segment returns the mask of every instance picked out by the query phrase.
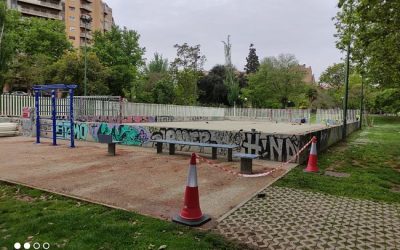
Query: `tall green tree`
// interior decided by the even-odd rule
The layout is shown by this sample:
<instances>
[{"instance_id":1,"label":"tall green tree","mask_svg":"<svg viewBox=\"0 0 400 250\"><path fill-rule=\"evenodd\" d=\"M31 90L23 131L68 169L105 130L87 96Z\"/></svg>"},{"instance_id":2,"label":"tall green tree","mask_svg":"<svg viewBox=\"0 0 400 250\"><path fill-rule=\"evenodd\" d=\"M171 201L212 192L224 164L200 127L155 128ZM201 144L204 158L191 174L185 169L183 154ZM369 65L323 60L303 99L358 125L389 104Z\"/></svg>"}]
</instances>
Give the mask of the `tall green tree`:
<instances>
[{"instance_id":1,"label":"tall green tree","mask_svg":"<svg viewBox=\"0 0 400 250\"><path fill-rule=\"evenodd\" d=\"M146 72L149 73L158 73L163 74L168 72L168 59L164 58L163 57L161 54L157 53L155 53L153 58L146 67Z\"/></svg>"},{"instance_id":2,"label":"tall green tree","mask_svg":"<svg viewBox=\"0 0 400 250\"><path fill-rule=\"evenodd\" d=\"M113 26L111 30L103 33L101 32L95 32L94 37L94 43L92 47L93 51L104 65L108 67L111 71L110 76L107 81L107 85L110 90L110 95L123 95L129 97L131 100L136 95L139 82L139 68L144 65L143 56L145 49L139 46L139 41L140 35L135 31L129 30L125 27L121 28L117 26Z\"/></svg>"},{"instance_id":3,"label":"tall green tree","mask_svg":"<svg viewBox=\"0 0 400 250\"><path fill-rule=\"evenodd\" d=\"M343 63L335 63L327 68L321 75L320 78L320 83L323 83L336 90L338 90L344 85L345 77L345 64Z\"/></svg>"},{"instance_id":4,"label":"tall green tree","mask_svg":"<svg viewBox=\"0 0 400 250\"><path fill-rule=\"evenodd\" d=\"M335 18L337 32L336 37L338 38L337 47L342 50L346 50L346 46L350 43L351 47L352 62L357 66L359 71L363 70L366 78L371 83L375 85L377 84L383 88L400 87L400 48L399 50L400 38L399 34L400 26L400 19L399 15L400 1L375 1L353 0L339 0L340 9Z\"/></svg>"},{"instance_id":5,"label":"tall green tree","mask_svg":"<svg viewBox=\"0 0 400 250\"><path fill-rule=\"evenodd\" d=\"M82 53L74 51L65 54L55 63L50 67L48 74L51 81L56 82L60 82L70 84L78 84L78 88L76 91L76 95L82 95L84 90L83 82L84 74L84 58ZM106 86L106 81L109 77L110 71L107 67L103 66L96 54L92 52L89 52L87 58L87 63L88 67L87 76L88 81L87 84L87 93L90 95L107 95L110 91L107 85Z\"/></svg>"},{"instance_id":6,"label":"tall green tree","mask_svg":"<svg viewBox=\"0 0 400 250\"><path fill-rule=\"evenodd\" d=\"M374 106L376 110L377 111L381 113L398 114L400 113L400 89L398 88L388 88L378 92L374 99Z\"/></svg>"},{"instance_id":7,"label":"tall green tree","mask_svg":"<svg viewBox=\"0 0 400 250\"><path fill-rule=\"evenodd\" d=\"M199 97L199 101L203 104L221 104L228 105L228 98L227 100L228 91L227 87L224 83L226 76L226 67L223 65L216 65L211 69L209 73L205 75L198 81Z\"/></svg>"},{"instance_id":8,"label":"tall green tree","mask_svg":"<svg viewBox=\"0 0 400 250\"><path fill-rule=\"evenodd\" d=\"M175 97L174 90L174 86L169 70L168 60L164 58L161 54L155 52L154 57L146 66L144 71L141 77L141 80L137 87L136 96L136 101L140 102L151 103L162 103L164 104L173 102Z\"/></svg>"},{"instance_id":9,"label":"tall green tree","mask_svg":"<svg viewBox=\"0 0 400 250\"><path fill-rule=\"evenodd\" d=\"M19 53L14 56L12 61L9 66L4 76L6 82L10 82L12 85L14 90L30 90L33 85L43 84L51 82L48 75L50 65L54 62L49 56L43 54L39 54L29 55L23 53Z\"/></svg>"},{"instance_id":10,"label":"tall green tree","mask_svg":"<svg viewBox=\"0 0 400 250\"><path fill-rule=\"evenodd\" d=\"M303 84L304 71L302 71L294 55L287 54L283 54L276 57L268 57L263 60L257 73L251 75L249 79L249 85L245 91L246 96L254 107L261 107L284 108L288 106L289 101L294 103L298 98L299 94L305 92L304 83Z\"/></svg>"},{"instance_id":11,"label":"tall green tree","mask_svg":"<svg viewBox=\"0 0 400 250\"><path fill-rule=\"evenodd\" d=\"M173 80L175 84L175 103L185 105L192 105L197 103L198 94L197 83L200 78L202 74L203 66L206 59L204 55L201 54L200 45L191 46L186 43L181 45L177 44L173 47L177 49L177 55L173 62L171 62L170 69Z\"/></svg>"},{"instance_id":12,"label":"tall green tree","mask_svg":"<svg viewBox=\"0 0 400 250\"><path fill-rule=\"evenodd\" d=\"M185 43L181 45L175 43L174 47L177 51L177 55L173 62L171 62L171 66L172 70L191 70L195 72L203 71L203 67L206 60L205 56L201 54L201 50L200 45L190 46L189 44Z\"/></svg>"},{"instance_id":13,"label":"tall green tree","mask_svg":"<svg viewBox=\"0 0 400 250\"><path fill-rule=\"evenodd\" d=\"M48 20L36 18L23 18L17 13L11 10L7 10L3 35L0 51L0 66L2 73L3 81L5 80L12 86L20 86L25 89L30 87L35 84L46 83L46 70L51 64L60 58L64 53L73 47L67 39L64 25L61 21L55 20Z\"/></svg>"},{"instance_id":14,"label":"tall green tree","mask_svg":"<svg viewBox=\"0 0 400 250\"><path fill-rule=\"evenodd\" d=\"M58 59L68 50L72 50L72 45L68 40L65 31L65 27L64 23L58 20L48 20L40 18L22 18L20 22L21 28L20 40L21 46L17 51L29 55L33 55L42 54L50 57L54 61Z\"/></svg>"},{"instance_id":15,"label":"tall green tree","mask_svg":"<svg viewBox=\"0 0 400 250\"><path fill-rule=\"evenodd\" d=\"M175 98L175 91L174 86L170 77L165 77L157 82L153 90L152 91L153 99L155 103L164 104L171 104L174 102Z\"/></svg>"},{"instance_id":16,"label":"tall green tree","mask_svg":"<svg viewBox=\"0 0 400 250\"><path fill-rule=\"evenodd\" d=\"M154 88L157 82L169 76L169 71L168 60L161 55L157 53L155 53L153 58L145 68L145 77L146 81L145 82L146 88L150 90Z\"/></svg>"},{"instance_id":17,"label":"tall green tree","mask_svg":"<svg viewBox=\"0 0 400 250\"><path fill-rule=\"evenodd\" d=\"M13 57L16 53L16 48L18 41L18 36L16 32L18 29L19 17L19 13L7 9L5 0L1 0L0 3L0 88L2 88L5 80L5 75L8 69L10 63Z\"/></svg>"},{"instance_id":18,"label":"tall green tree","mask_svg":"<svg viewBox=\"0 0 400 250\"><path fill-rule=\"evenodd\" d=\"M256 49L254 46L254 44L250 44L249 50L249 54L246 60L245 70L247 74L258 72L257 71L260 65L259 60L259 59L256 53Z\"/></svg>"}]
</instances>

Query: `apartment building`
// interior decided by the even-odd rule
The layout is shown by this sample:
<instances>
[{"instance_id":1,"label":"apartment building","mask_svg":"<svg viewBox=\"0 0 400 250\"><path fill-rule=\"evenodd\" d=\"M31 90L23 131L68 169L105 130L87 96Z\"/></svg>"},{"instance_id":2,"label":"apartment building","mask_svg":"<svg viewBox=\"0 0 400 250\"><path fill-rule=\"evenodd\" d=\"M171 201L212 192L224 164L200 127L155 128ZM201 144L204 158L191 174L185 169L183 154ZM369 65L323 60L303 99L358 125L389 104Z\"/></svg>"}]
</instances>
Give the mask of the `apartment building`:
<instances>
[{"instance_id":1,"label":"apartment building","mask_svg":"<svg viewBox=\"0 0 400 250\"><path fill-rule=\"evenodd\" d=\"M66 32L68 37L76 49L84 45L86 40L89 45L93 38L93 31L100 31L104 32L110 30L114 22L112 15L112 9L105 3L100 0L64 0L63 6L64 12L64 17L66 28ZM87 19L90 19L90 22L86 21Z\"/></svg>"},{"instance_id":2,"label":"apartment building","mask_svg":"<svg viewBox=\"0 0 400 250\"><path fill-rule=\"evenodd\" d=\"M75 48L79 48L85 44L85 40L89 45L93 38L93 32L97 30L104 32L110 30L114 22L112 14L112 9L105 3L101 0L7 0L7 3L10 8L18 10L23 16L30 17L36 17L59 20L63 20L65 23L67 36ZM85 22L85 20L90 20L90 22Z\"/></svg>"},{"instance_id":3,"label":"apartment building","mask_svg":"<svg viewBox=\"0 0 400 250\"><path fill-rule=\"evenodd\" d=\"M32 17L38 17L51 19L62 20L62 0L7 0L7 4L10 8L18 10L23 16Z\"/></svg>"},{"instance_id":4,"label":"apartment building","mask_svg":"<svg viewBox=\"0 0 400 250\"><path fill-rule=\"evenodd\" d=\"M314 75L312 71L312 67L311 66L307 67L306 64L302 64L304 65L299 65L300 70L304 72L304 75L303 82L307 84L314 85L316 84L316 81Z\"/></svg>"}]
</instances>

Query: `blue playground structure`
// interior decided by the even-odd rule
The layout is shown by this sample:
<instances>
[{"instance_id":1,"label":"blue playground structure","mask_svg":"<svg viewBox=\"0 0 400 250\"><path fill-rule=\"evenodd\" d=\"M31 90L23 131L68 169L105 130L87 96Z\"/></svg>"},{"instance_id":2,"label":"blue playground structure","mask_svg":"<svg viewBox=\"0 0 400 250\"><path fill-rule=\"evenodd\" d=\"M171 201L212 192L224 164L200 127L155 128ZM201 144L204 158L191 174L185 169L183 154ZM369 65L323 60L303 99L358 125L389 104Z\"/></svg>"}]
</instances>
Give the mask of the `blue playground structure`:
<instances>
[{"instance_id":1,"label":"blue playground structure","mask_svg":"<svg viewBox=\"0 0 400 250\"><path fill-rule=\"evenodd\" d=\"M57 118L61 118L65 120L69 120L70 126L70 147L75 148L74 139L74 91L77 87L77 85L55 84L50 85L37 85L33 86L33 90L35 94L35 102L36 124L36 143L40 144L41 126L41 116L52 120L52 133L53 145L56 146L57 144ZM68 91L69 99L69 103L57 102L56 93L60 91ZM43 101L42 104L43 94L47 95L51 94L51 105ZM50 107L51 112L51 116L48 118L48 111Z\"/></svg>"}]
</instances>

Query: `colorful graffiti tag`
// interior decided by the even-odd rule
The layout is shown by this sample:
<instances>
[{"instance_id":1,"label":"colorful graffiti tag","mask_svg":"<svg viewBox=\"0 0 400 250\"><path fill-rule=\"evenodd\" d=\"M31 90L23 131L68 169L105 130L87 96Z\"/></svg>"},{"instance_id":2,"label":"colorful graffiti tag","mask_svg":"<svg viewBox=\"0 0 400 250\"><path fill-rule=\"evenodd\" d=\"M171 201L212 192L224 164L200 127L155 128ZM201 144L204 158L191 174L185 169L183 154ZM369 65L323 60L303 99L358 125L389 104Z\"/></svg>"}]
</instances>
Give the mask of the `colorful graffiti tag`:
<instances>
[{"instance_id":1,"label":"colorful graffiti tag","mask_svg":"<svg viewBox=\"0 0 400 250\"><path fill-rule=\"evenodd\" d=\"M97 141L100 134L111 135L113 136L113 140L119 141L122 143L120 144L139 146L148 141L150 137L148 132L145 128L138 126L127 125L115 124L99 123L101 124L93 124L91 128L92 132L91 133L94 139Z\"/></svg>"},{"instance_id":2,"label":"colorful graffiti tag","mask_svg":"<svg viewBox=\"0 0 400 250\"><path fill-rule=\"evenodd\" d=\"M56 126L56 136L62 139L69 139L71 134L71 129L70 122L61 121L57 121ZM75 123L74 126L74 135L75 139L80 140L87 140L87 137L89 132L88 125L85 123Z\"/></svg>"}]
</instances>

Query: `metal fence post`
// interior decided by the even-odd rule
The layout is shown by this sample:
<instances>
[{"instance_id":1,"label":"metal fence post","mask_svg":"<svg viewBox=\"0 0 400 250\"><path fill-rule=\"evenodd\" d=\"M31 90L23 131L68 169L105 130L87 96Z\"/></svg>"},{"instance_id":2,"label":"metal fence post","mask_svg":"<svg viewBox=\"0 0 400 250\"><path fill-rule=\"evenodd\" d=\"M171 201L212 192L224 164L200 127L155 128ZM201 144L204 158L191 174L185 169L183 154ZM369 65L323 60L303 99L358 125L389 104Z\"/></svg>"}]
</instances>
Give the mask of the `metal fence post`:
<instances>
[{"instance_id":1,"label":"metal fence post","mask_svg":"<svg viewBox=\"0 0 400 250\"><path fill-rule=\"evenodd\" d=\"M55 90L52 90L51 93L51 102L52 126L53 142L53 146L55 146L57 145L56 124L56 103Z\"/></svg>"},{"instance_id":2,"label":"metal fence post","mask_svg":"<svg viewBox=\"0 0 400 250\"><path fill-rule=\"evenodd\" d=\"M74 104L73 106L74 94L73 89L69 89L70 103L70 134L71 138L70 147L73 148L75 147L74 138L75 137L74 132Z\"/></svg>"},{"instance_id":3,"label":"metal fence post","mask_svg":"<svg viewBox=\"0 0 400 250\"><path fill-rule=\"evenodd\" d=\"M39 96L39 91L35 91L35 100L36 118L36 143L39 144L40 142L40 113Z\"/></svg>"}]
</instances>

